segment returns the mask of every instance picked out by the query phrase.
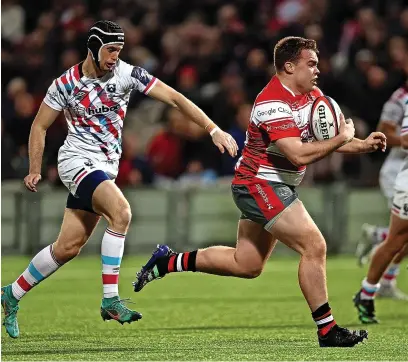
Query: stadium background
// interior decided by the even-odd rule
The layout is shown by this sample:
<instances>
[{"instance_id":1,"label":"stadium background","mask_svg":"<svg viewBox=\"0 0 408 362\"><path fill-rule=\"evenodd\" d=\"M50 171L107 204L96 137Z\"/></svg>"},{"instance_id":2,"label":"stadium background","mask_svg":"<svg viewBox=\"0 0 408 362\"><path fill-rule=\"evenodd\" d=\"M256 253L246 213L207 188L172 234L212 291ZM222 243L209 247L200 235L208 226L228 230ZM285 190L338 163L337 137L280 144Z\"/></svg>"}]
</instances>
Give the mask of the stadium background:
<instances>
[{"instance_id":1,"label":"stadium background","mask_svg":"<svg viewBox=\"0 0 408 362\"><path fill-rule=\"evenodd\" d=\"M273 47L279 38L289 35L298 35L315 39L320 49L320 88L339 102L345 115L354 119L357 136L363 138L376 127L383 103L404 80L408 71L408 8L403 1L319 0L235 0L170 0L164 1L120 0L59 1L4 0L2 4L2 192L2 252L31 252L56 239L67 193L59 180L56 168L57 152L66 134L66 124L62 114L47 133L40 192L34 195L23 190L22 181L28 170L27 141L32 121L50 83L65 70L86 56L86 33L92 23L101 18L117 21L126 31L126 43L120 58L144 68L194 101L219 125L234 136L242 150L251 105L256 95L274 74ZM203 245L216 242L234 244L238 212L230 199L229 183L236 160L220 154L205 132L186 120L182 114L135 92L131 97L123 135L123 155L117 182L129 198L134 216L125 252L148 250L157 242L165 241L180 247ZM352 252L363 222L388 223L388 210L378 188L378 172L385 155L376 154L347 156L335 154L309 167L300 191L303 200L327 238L330 252ZM86 250L98 251L103 229L101 225Z\"/></svg>"}]
</instances>

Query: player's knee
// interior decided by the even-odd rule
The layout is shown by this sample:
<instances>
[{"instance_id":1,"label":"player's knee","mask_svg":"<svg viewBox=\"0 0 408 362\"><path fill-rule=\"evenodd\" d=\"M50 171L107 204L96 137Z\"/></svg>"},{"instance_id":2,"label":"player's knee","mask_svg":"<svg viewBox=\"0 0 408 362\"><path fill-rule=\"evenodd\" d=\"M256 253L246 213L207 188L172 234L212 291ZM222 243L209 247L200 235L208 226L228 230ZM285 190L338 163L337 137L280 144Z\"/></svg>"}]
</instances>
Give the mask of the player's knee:
<instances>
[{"instance_id":1,"label":"player's knee","mask_svg":"<svg viewBox=\"0 0 408 362\"><path fill-rule=\"evenodd\" d=\"M324 238L319 234L320 235L315 235L306 245L302 254L315 259L324 259L326 258L327 248Z\"/></svg>"},{"instance_id":2,"label":"player's knee","mask_svg":"<svg viewBox=\"0 0 408 362\"><path fill-rule=\"evenodd\" d=\"M243 278L248 279L252 279L256 278L261 275L261 274L263 270L263 266L253 265L255 266L246 267L242 267L241 269L241 273L240 277Z\"/></svg>"},{"instance_id":3,"label":"player's knee","mask_svg":"<svg viewBox=\"0 0 408 362\"><path fill-rule=\"evenodd\" d=\"M316 246L316 256L320 258L324 259L326 258L327 250L327 246L324 240L321 240Z\"/></svg>"},{"instance_id":4,"label":"player's knee","mask_svg":"<svg viewBox=\"0 0 408 362\"><path fill-rule=\"evenodd\" d=\"M261 268L258 268L254 269L246 270L243 277L247 279L252 279L256 278L261 275L263 269Z\"/></svg>"},{"instance_id":5,"label":"player's knee","mask_svg":"<svg viewBox=\"0 0 408 362\"><path fill-rule=\"evenodd\" d=\"M131 207L130 209L129 203L127 206L122 209L119 213L119 222L124 226L129 226L130 223L132 218Z\"/></svg>"},{"instance_id":6,"label":"player's knee","mask_svg":"<svg viewBox=\"0 0 408 362\"><path fill-rule=\"evenodd\" d=\"M114 227L116 227L120 229L126 229L129 227L132 217L131 209L129 204L126 202L120 207L114 215L112 219L112 223Z\"/></svg>"}]
</instances>

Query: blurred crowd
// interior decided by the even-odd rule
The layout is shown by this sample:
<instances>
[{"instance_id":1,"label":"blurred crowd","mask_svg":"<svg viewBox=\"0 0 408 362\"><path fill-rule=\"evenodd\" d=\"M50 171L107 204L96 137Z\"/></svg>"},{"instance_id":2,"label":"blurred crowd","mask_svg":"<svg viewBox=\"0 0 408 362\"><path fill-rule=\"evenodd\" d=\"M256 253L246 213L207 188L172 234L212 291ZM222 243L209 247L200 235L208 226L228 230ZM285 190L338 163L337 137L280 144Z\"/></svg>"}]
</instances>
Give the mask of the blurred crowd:
<instances>
[{"instance_id":1,"label":"blurred crowd","mask_svg":"<svg viewBox=\"0 0 408 362\"><path fill-rule=\"evenodd\" d=\"M141 66L182 93L198 105L221 127L232 134L242 150L252 104L257 94L274 74L273 49L277 40L287 35L302 36L317 40L320 51L320 88L339 102L346 116L351 116L356 124L357 136L364 137L376 128L382 106L395 89L403 83L408 72L408 7L404 0L236 0L232 1L216 0L2 0L1 28L2 66L2 179L24 178L28 169L27 141L32 121L50 83L64 71L86 57L86 33L95 20L106 19L118 22L125 30L126 43L120 57L129 63ZM206 184L231 177L236 160L220 154L208 135L178 112L135 92L131 97L123 135L123 156L117 181L122 187L171 182ZM345 156L334 154L309 168L306 183L327 182L342 179L361 185L375 184L382 155ZM58 185L56 166L57 152L66 135L66 125L62 115L47 132L43 177Z\"/></svg>"}]
</instances>

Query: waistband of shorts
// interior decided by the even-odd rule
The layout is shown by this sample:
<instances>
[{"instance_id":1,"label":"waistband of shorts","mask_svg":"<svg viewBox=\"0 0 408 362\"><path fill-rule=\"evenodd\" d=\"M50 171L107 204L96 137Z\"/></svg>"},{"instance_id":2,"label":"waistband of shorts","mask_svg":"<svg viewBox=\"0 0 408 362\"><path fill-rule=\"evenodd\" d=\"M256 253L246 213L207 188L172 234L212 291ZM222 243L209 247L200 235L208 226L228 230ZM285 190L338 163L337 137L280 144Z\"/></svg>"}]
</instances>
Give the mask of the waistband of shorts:
<instances>
[{"instance_id":1,"label":"waistband of shorts","mask_svg":"<svg viewBox=\"0 0 408 362\"><path fill-rule=\"evenodd\" d=\"M231 186L250 186L255 184L259 184L278 185L283 185L288 187L292 189L295 189L297 186L290 185L285 183L272 181L267 180L258 178L254 178L250 181L246 180L239 180L233 179L232 183L231 181Z\"/></svg>"}]
</instances>

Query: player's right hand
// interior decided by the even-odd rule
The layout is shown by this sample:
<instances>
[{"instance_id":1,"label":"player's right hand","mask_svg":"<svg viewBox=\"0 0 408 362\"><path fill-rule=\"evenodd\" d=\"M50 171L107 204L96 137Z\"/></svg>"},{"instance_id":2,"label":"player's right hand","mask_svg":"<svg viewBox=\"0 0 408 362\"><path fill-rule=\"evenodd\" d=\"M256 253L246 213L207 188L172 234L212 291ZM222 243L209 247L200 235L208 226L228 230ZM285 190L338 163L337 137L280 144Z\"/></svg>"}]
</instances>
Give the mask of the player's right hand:
<instances>
[{"instance_id":1,"label":"player's right hand","mask_svg":"<svg viewBox=\"0 0 408 362\"><path fill-rule=\"evenodd\" d=\"M32 192L37 192L37 190L36 186L41 179L41 174L37 173L31 173L24 178L24 183L27 189Z\"/></svg>"},{"instance_id":2,"label":"player's right hand","mask_svg":"<svg viewBox=\"0 0 408 362\"><path fill-rule=\"evenodd\" d=\"M231 157L235 157L237 155L238 147L238 146L234 138L229 134L225 132L218 128L214 133L212 136L213 143L218 147L221 153L225 153L224 152L226 148Z\"/></svg>"},{"instance_id":3,"label":"player's right hand","mask_svg":"<svg viewBox=\"0 0 408 362\"><path fill-rule=\"evenodd\" d=\"M340 117L340 121L339 134L344 136L346 143L350 142L354 137L355 133L355 129L354 124L351 118L345 119L343 114L341 113Z\"/></svg>"}]
</instances>

